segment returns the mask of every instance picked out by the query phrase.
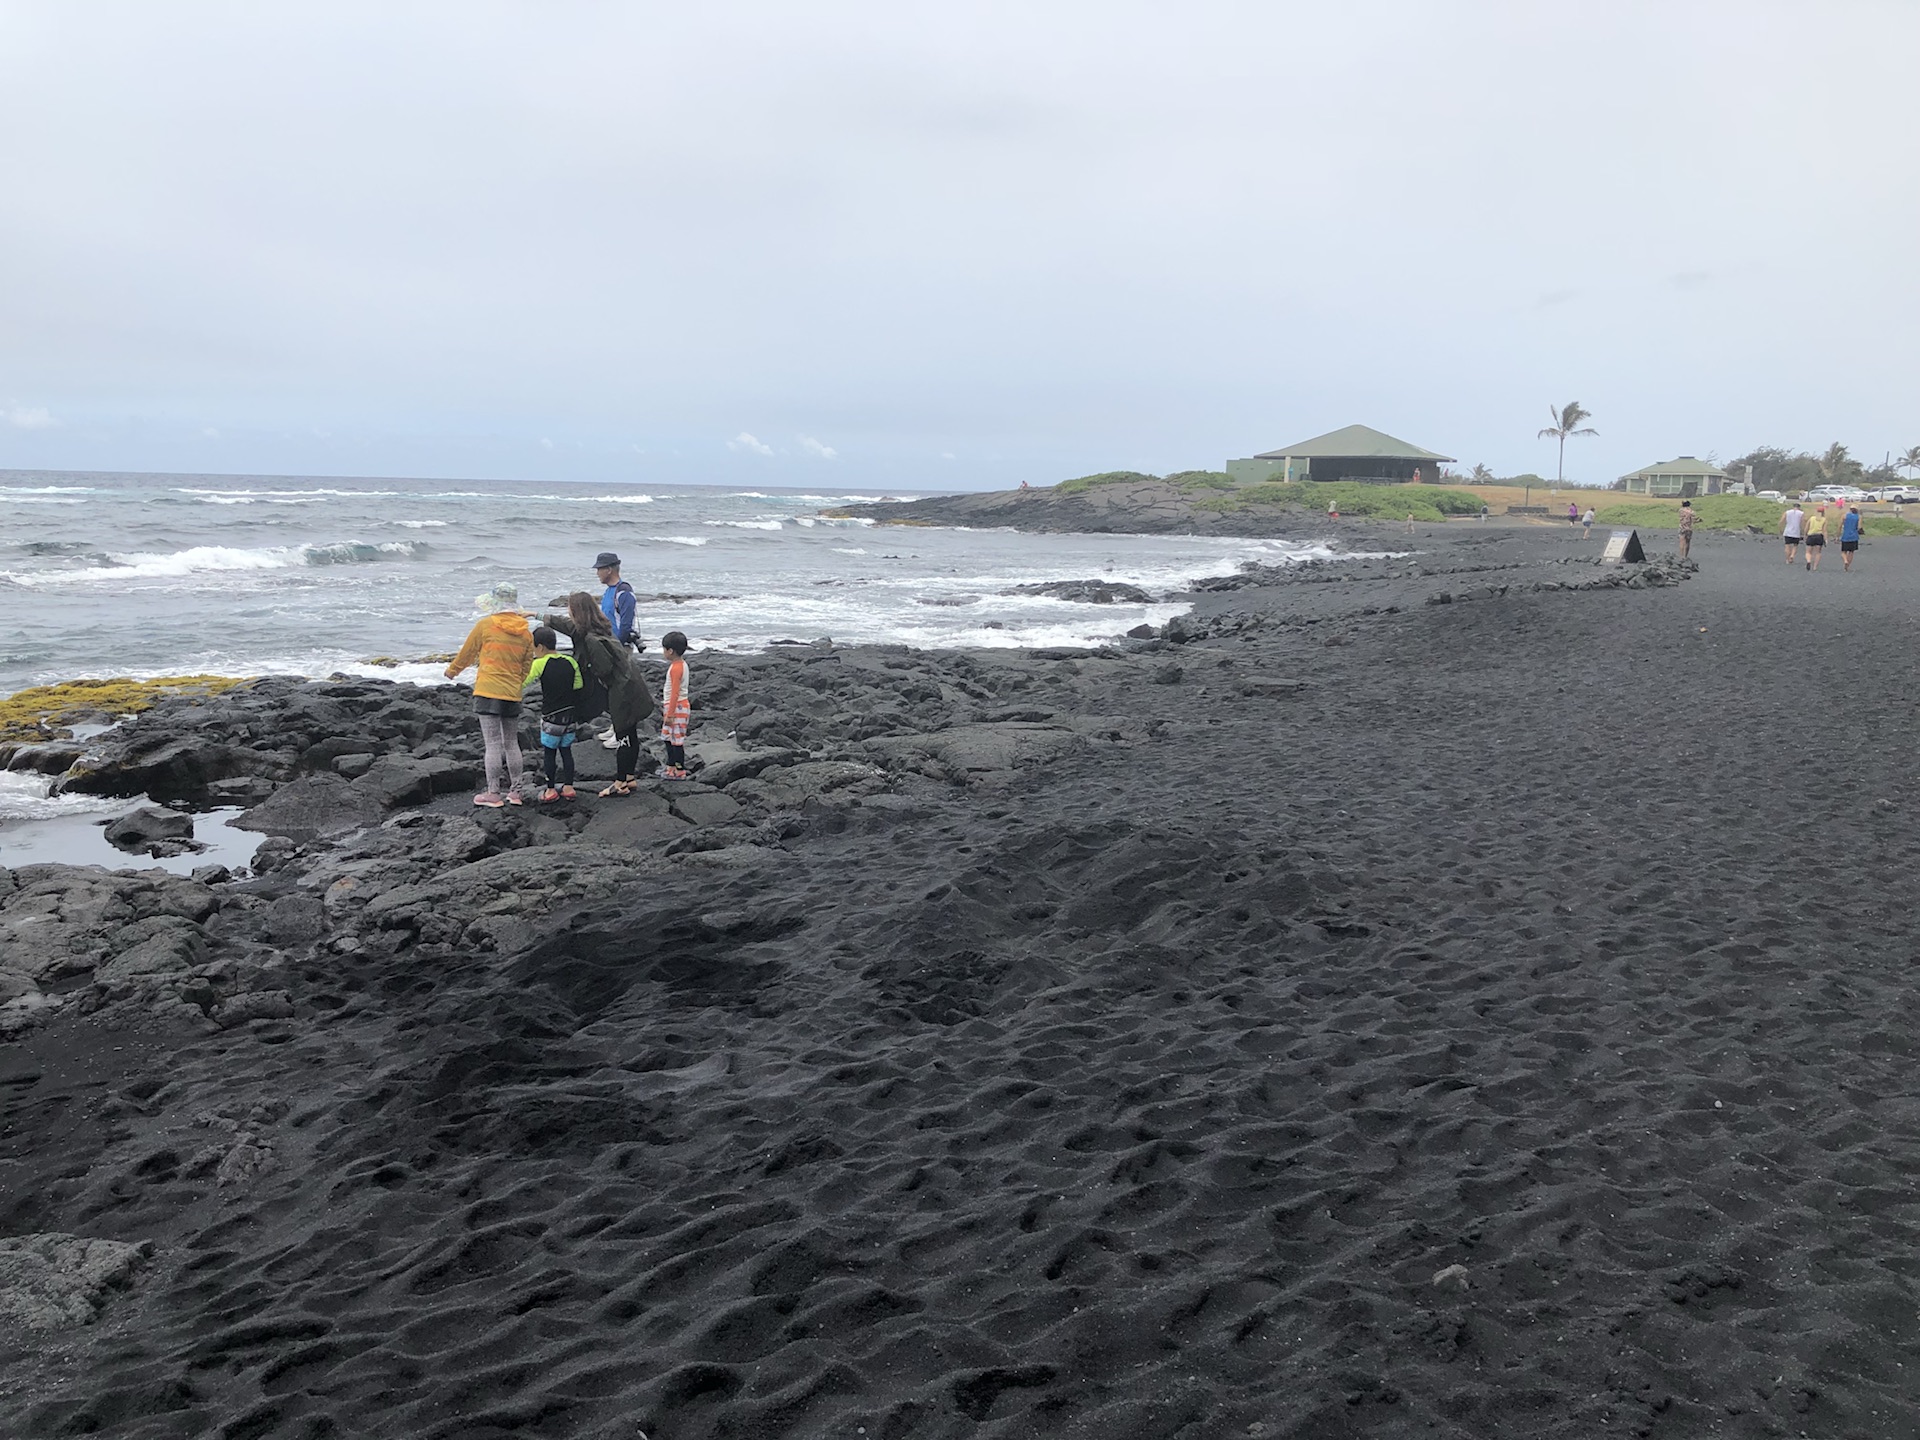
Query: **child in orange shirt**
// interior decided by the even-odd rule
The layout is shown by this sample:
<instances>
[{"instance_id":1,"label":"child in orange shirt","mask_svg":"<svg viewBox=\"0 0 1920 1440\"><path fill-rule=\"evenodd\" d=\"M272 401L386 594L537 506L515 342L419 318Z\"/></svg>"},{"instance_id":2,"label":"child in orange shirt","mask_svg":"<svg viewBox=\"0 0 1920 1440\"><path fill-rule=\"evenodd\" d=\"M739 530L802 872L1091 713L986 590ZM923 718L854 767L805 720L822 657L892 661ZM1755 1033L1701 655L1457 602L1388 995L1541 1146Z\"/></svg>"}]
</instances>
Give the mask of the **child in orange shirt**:
<instances>
[{"instance_id":1,"label":"child in orange shirt","mask_svg":"<svg viewBox=\"0 0 1920 1440\"><path fill-rule=\"evenodd\" d=\"M685 655L689 640L682 632L672 631L663 636L661 643L668 665L662 700L662 738L665 743L666 762L657 772L659 778L667 780L684 780L689 778L685 763L685 744L690 721L689 678Z\"/></svg>"}]
</instances>

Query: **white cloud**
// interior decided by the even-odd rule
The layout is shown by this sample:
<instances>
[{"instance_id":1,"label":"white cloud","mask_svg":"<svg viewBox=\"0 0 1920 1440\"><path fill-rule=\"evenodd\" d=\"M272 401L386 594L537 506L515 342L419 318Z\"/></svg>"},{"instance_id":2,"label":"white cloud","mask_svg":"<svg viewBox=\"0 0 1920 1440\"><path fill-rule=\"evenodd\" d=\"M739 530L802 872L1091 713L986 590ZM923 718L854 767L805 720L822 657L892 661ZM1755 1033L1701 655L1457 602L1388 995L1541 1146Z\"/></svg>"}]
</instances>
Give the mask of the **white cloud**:
<instances>
[{"instance_id":1,"label":"white cloud","mask_svg":"<svg viewBox=\"0 0 1920 1440\"><path fill-rule=\"evenodd\" d=\"M13 403L5 412L5 421L18 429L44 429L57 427L58 423L45 407L31 407Z\"/></svg>"},{"instance_id":2,"label":"white cloud","mask_svg":"<svg viewBox=\"0 0 1920 1440\"><path fill-rule=\"evenodd\" d=\"M771 456L775 453L772 447L764 443L748 432L742 431L734 439L727 442L727 446L730 450L767 456Z\"/></svg>"},{"instance_id":3,"label":"white cloud","mask_svg":"<svg viewBox=\"0 0 1920 1440\"><path fill-rule=\"evenodd\" d=\"M554 442L548 437L543 437L540 442L542 448L551 451L554 447Z\"/></svg>"},{"instance_id":4,"label":"white cloud","mask_svg":"<svg viewBox=\"0 0 1920 1440\"><path fill-rule=\"evenodd\" d=\"M218 439L221 433L217 428L211 427L204 427L201 433L204 437Z\"/></svg>"},{"instance_id":5,"label":"white cloud","mask_svg":"<svg viewBox=\"0 0 1920 1440\"><path fill-rule=\"evenodd\" d=\"M802 450L819 458L830 460L836 458L837 451L814 437L802 434L796 437Z\"/></svg>"},{"instance_id":6,"label":"white cloud","mask_svg":"<svg viewBox=\"0 0 1920 1440\"><path fill-rule=\"evenodd\" d=\"M953 451L944 451L940 453L939 458L949 461L957 460L957 457Z\"/></svg>"}]
</instances>

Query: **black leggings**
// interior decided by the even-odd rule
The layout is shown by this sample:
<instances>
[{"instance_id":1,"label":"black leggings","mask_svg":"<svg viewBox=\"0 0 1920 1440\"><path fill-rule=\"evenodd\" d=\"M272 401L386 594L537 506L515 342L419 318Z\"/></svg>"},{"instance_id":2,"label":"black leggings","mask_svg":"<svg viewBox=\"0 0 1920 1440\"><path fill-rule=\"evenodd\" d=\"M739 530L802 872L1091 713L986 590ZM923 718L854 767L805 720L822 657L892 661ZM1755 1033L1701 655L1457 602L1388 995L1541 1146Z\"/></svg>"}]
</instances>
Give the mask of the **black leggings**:
<instances>
[{"instance_id":1,"label":"black leggings","mask_svg":"<svg viewBox=\"0 0 1920 1440\"><path fill-rule=\"evenodd\" d=\"M543 768L547 785L552 788L558 783L572 785L576 779L572 746L555 748L542 747ZM557 767L559 779L555 779Z\"/></svg>"},{"instance_id":2,"label":"black leggings","mask_svg":"<svg viewBox=\"0 0 1920 1440\"><path fill-rule=\"evenodd\" d=\"M665 748L666 763L669 767L684 768L685 758L685 752L684 745L666 741Z\"/></svg>"},{"instance_id":3,"label":"black leggings","mask_svg":"<svg viewBox=\"0 0 1920 1440\"><path fill-rule=\"evenodd\" d=\"M616 778L620 780L634 779L640 747L636 726L618 734L619 745L616 754Z\"/></svg>"}]
</instances>

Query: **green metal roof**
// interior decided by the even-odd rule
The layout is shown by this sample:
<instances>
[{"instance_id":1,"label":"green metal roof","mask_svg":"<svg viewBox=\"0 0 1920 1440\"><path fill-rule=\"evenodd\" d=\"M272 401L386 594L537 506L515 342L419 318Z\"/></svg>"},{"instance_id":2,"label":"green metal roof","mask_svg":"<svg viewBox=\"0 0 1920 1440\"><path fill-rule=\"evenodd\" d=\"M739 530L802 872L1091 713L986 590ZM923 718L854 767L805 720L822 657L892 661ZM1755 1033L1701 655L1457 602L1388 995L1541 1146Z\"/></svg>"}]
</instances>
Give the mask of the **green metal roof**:
<instances>
[{"instance_id":1,"label":"green metal roof","mask_svg":"<svg viewBox=\"0 0 1920 1440\"><path fill-rule=\"evenodd\" d=\"M1693 456L1682 456L1670 461L1648 466L1622 477L1624 479L1661 476L1707 476L1728 478L1729 472Z\"/></svg>"},{"instance_id":2,"label":"green metal roof","mask_svg":"<svg viewBox=\"0 0 1920 1440\"><path fill-rule=\"evenodd\" d=\"M1259 459L1314 458L1394 458L1451 462L1453 458L1414 446L1367 426L1355 424L1288 446L1255 455Z\"/></svg>"}]
</instances>

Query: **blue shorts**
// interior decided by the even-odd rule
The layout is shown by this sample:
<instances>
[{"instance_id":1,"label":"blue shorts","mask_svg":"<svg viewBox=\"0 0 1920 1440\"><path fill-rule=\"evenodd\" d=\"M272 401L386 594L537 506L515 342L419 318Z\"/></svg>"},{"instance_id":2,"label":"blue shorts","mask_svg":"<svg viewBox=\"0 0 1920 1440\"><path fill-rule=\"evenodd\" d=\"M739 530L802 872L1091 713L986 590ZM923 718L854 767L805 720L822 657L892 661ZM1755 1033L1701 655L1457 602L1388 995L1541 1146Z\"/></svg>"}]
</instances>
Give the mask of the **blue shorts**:
<instances>
[{"instance_id":1,"label":"blue shorts","mask_svg":"<svg viewBox=\"0 0 1920 1440\"><path fill-rule=\"evenodd\" d=\"M540 736L540 743L543 748L553 750L571 748L574 742L574 727L570 725L557 725L552 722L542 722Z\"/></svg>"}]
</instances>

